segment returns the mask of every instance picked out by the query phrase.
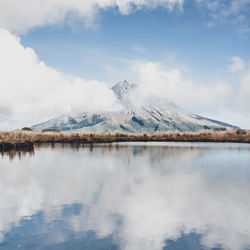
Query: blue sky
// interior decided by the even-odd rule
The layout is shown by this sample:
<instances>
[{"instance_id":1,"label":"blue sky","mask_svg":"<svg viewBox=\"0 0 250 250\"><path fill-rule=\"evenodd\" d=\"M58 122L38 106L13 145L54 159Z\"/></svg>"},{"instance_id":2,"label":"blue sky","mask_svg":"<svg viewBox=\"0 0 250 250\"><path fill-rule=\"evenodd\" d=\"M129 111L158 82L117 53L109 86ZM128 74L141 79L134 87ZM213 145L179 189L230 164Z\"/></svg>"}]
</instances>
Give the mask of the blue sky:
<instances>
[{"instance_id":1,"label":"blue sky","mask_svg":"<svg viewBox=\"0 0 250 250\"><path fill-rule=\"evenodd\" d=\"M86 111L101 110L118 110L119 106L110 87L119 81L126 79L134 81L150 94L154 93L154 97L166 99L177 104L191 112L237 125L246 128L250 128L250 0L76 0L72 1L64 0L0 0L0 82L2 91L0 93L0 129L31 125L64 114Z\"/></svg>"},{"instance_id":2,"label":"blue sky","mask_svg":"<svg viewBox=\"0 0 250 250\"><path fill-rule=\"evenodd\" d=\"M250 57L249 34L240 32L240 26L234 25L231 20L219 21L212 27L207 27L211 19L192 1L184 3L183 10L169 11L161 6L156 9L146 9L135 11L129 15L123 15L115 8L100 12L92 27L86 28L80 20L76 20L73 24L64 23L31 29L26 34L21 36L23 45L34 48L40 59L44 61L50 66L66 73L86 78L102 80L113 84L122 79L133 79L134 75L128 75L126 71L120 77L111 75L107 71L107 66L115 67L120 74L119 68L125 69L130 60L143 60L158 61L187 69L192 77L201 80L205 78L213 79L225 74L224 69L232 56L238 56L246 60Z\"/></svg>"}]
</instances>

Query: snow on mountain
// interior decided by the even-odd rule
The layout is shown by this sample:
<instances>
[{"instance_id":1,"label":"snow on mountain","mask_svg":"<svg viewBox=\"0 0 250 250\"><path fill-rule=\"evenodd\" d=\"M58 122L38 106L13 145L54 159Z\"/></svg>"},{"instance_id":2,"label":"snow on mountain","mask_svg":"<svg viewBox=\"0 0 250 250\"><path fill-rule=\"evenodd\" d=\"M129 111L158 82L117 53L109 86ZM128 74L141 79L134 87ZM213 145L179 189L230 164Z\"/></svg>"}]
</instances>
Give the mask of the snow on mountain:
<instances>
[{"instance_id":1,"label":"snow on mountain","mask_svg":"<svg viewBox=\"0 0 250 250\"><path fill-rule=\"evenodd\" d=\"M141 133L145 132L149 133L159 131L192 131L192 132L206 129L225 128L236 128L235 126L189 113L183 110L174 104L169 103L164 105L145 105L141 107L134 108L132 103L130 93L133 93L138 86L130 81L125 80L120 82L111 88L114 92L114 93L124 107L124 110L119 112L97 112L95 113L85 112L75 115L65 115L34 126L31 128L40 130L45 129L59 129L63 131L95 132L102 132L106 133L119 131L120 132Z\"/></svg>"},{"instance_id":2,"label":"snow on mountain","mask_svg":"<svg viewBox=\"0 0 250 250\"><path fill-rule=\"evenodd\" d=\"M126 96L128 96L129 93L135 89L137 85L131 82L132 81L125 80L123 81L121 81L115 85L111 88L119 100L123 100Z\"/></svg>"}]
</instances>

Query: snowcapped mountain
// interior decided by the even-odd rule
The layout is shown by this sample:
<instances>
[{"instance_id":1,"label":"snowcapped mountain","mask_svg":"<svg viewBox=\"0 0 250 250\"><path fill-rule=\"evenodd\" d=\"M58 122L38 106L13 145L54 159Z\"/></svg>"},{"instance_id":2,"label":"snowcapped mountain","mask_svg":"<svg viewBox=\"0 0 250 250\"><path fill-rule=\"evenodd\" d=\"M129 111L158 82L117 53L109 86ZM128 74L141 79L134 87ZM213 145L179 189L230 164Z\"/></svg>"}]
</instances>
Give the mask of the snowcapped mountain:
<instances>
[{"instance_id":1,"label":"snowcapped mountain","mask_svg":"<svg viewBox=\"0 0 250 250\"><path fill-rule=\"evenodd\" d=\"M128 96L131 91L137 87L138 86L130 81L126 80L125 80L123 81L122 81L118 83L111 88L115 94L116 96L119 100L123 100Z\"/></svg>"},{"instance_id":2,"label":"snowcapped mountain","mask_svg":"<svg viewBox=\"0 0 250 250\"><path fill-rule=\"evenodd\" d=\"M183 110L174 104L169 103L161 106L155 105L147 105L135 108L131 102L130 94L136 90L137 85L129 81L125 80L120 82L112 87L113 92L124 107L124 110L117 112L97 112L95 113L85 112L75 115L65 115L34 126L31 128L40 130L45 129L59 129L63 131L95 132L103 132L105 133L118 131L120 132L141 133L145 132L149 133L159 131L192 131L192 132L206 129L225 128L236 128L235 126L189 113Z\"/></svg>"}]
</instances>

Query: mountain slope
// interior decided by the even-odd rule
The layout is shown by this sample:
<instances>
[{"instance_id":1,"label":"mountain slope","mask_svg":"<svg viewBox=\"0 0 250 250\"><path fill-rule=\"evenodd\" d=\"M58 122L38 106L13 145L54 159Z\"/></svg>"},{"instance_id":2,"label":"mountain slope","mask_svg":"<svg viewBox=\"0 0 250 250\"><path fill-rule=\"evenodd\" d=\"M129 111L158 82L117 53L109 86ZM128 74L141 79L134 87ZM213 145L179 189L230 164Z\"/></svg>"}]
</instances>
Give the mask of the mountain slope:
<instances>
[{"instance_id":1,"label":"mountain slope","mask_svg":"<svg viewBox=\"0 0 250 250\"><path fill-rule=\"evenodd\" d=\"M225 128L235 128L235 126L189 113L184 111L174 104L170 104L161 106L146 106L138 108L134 108L130 102L129 95L135 89L137 85L125 80L112 87L112 89L117 97L123 105L125 107L123 111L117 112L104 112L92 113L86 112L75 115L65 115L34 126L31 128L40 130L45 129L59 129L65 131L98 132L105 132L103 133L119 131L121 132L140 133L146 132L149 133L157 131L192 131L192 132L206 129Z\"/></svg>"}]
</instances>

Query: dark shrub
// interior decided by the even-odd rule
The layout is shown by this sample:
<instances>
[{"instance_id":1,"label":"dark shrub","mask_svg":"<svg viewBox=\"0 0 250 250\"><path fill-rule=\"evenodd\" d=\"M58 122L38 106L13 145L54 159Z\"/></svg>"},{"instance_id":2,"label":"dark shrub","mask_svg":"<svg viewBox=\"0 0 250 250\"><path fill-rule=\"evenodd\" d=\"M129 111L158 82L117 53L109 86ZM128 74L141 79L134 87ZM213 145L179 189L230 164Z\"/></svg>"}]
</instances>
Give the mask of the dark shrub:
<instances>
[{"instance_id":1,"label":"dark shrub","mask_svg":"<svg viewBox=\"0 0 250 250\"><path fill-rule=\"evenodd\" d=\"M62 131L58 129L45 129L41 131L44 132L54 132L58 133Z\"/></svg>"},{"instance_id":2,"label":"dark shrub","mask_svg":"<svg viewBox=\"0 0 250 250\"><path fill-rule=\"evenodd\" d=\"M226 128L215 128L214 131L226 131Z\"/></svg>"},{"instance_id":3,"label":"dark shrub","mask_svg":"<svg viewBox=\"0 0 250 250\"><path fill-rule=\"evenodd\" d=\"M22 130L23 131L33 131L31 128L27 127L23 127Z\"/></svg>"},{"instance_id":4,"label":"dark shrub","mask_svg":"<svg viewBox=\"0 0 250 250\"><path fill-rule=\"evenodd\" d=\"M241 129L237 129L236 132L237 135L244 135L248 132L245 130Z\"/></svg>"}]
</instances>

